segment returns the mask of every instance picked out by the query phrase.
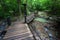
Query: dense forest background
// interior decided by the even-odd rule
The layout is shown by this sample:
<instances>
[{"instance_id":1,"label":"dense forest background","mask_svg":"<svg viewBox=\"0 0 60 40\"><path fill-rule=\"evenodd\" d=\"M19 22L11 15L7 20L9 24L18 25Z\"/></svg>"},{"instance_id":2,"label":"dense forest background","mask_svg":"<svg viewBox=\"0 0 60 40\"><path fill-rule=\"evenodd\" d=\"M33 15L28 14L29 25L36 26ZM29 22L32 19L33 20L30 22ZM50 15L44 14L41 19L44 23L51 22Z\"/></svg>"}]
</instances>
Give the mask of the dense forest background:
<instances>
[{"instance_id":1,"label":"dense forest background","mask_svg":"<svg viewBox=\"0 0 60 40\"><path fill-rule=\"evenodd\" d=\"M23 18L24 16L24 14L25 10L28 16L30 13L30 12L34 12L34 14L36 10L37 12L36 16L38 13L39 12L46 12L47 13L49 17L46 19L53 19L53 21L57 23L57 26L56 27L54 26L57 30L59 33L58 32L59 36L58 34L59 38L60 38L59 34L60 36L60 26L59 28L60 24L60 0L0 0L0 21L7 18L9 15L13 21L14 19L15 21L14 17L17 17L19 20L19 18ZM26 11L25 8L23 4L26 4ZM44 13L44 15L45 15L45 14Z\"/></svg>"},{"instance_id":2,"label":"dense forest background","mask_svg":"<svg viewBox=\"0 0 60 40\"><path fill-rule=\"evenodd\" d=\"M27 4L27 14L29 14L29 12L33 11L34 13L35 9L37 11L47 11L49 13L47 14L56 15L54 16L59 17L60 15L60 0L37 0L39 1L35 0L0 0L0 19L3 19L7 17L8 16L12 17L17 16L19 16L24 13L25 9L24 11L24 7L23 4Z\"/></svg>"}]
</instances>

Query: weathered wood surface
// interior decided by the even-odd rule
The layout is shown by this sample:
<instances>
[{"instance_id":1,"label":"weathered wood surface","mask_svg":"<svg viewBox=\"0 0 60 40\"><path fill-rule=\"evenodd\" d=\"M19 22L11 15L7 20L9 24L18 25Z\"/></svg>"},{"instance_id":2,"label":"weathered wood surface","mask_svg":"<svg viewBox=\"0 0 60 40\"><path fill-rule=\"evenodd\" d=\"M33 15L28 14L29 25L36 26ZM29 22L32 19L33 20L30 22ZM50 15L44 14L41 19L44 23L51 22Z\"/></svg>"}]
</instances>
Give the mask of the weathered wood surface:
<instances>
[{"instance_id":1,"label":"weathered wood surface","mask_svg":"<svg viewBox=\"0 0 60 40\"><path fill-rule=\"evenodd\" d=\"M30 23L35 17L33 12L31 15L27 16L26 21L28 23Z\"/></svg>"},{"instance_id":2,"label":"weathered wood surface","mask_svg":"<svg viewBox=\"0 0 60 40\"><path fill-rule=\"evenodd\" d=\"M33 37L33 36L28 27L27 24L21 24L17 23L17 24L12 25L14 26L9 27L9 28L4 38L2 39L7 40L34 40Z\"/></svg>"}]
</instances>

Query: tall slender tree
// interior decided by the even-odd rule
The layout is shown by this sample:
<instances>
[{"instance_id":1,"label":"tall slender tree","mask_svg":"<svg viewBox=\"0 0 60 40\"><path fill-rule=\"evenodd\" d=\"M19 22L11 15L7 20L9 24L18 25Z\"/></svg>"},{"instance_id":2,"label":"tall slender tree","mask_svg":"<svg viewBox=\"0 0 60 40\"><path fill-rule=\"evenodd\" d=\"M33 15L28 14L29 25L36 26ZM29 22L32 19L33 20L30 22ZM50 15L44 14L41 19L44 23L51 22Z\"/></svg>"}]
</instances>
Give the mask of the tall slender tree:
<instances>
[{"instance_id":1,"label":"tall slender tree","mask_svg":"<svg viewBox=\"0 0 60 40\"><path fill-rule=\"evenodd\" d=\"M17 0L18 6L18 11L21 16L21 0Z\"/></svg>"}]
</instances>

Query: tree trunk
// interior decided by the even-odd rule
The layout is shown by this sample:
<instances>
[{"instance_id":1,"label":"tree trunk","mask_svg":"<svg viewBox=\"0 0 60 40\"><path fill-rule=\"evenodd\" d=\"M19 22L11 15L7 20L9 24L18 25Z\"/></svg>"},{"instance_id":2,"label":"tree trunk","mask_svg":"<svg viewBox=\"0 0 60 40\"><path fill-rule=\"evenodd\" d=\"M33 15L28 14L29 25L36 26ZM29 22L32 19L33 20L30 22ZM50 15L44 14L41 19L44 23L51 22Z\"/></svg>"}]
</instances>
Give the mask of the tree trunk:
<instances>
[{"instance_id":1,"label":"tree trunk","mask_svg":"<svg viewBox=\"0 0 60 40\"><path fill-rule=\"evenodd\" d=\"M20 21L22 17L21 10L21 0L17 0L18 6L18 18Z\"/></svg>"},{"instance_id":2,"label":"tree trunk","mask_svg":"<svg viewBox=\"0 0 60 40\"><path fill-rule=\"evenodd\" d=\"M21 16L21 0L17 0L18 6L18 11Z\"/></svg>"}]
</instances>

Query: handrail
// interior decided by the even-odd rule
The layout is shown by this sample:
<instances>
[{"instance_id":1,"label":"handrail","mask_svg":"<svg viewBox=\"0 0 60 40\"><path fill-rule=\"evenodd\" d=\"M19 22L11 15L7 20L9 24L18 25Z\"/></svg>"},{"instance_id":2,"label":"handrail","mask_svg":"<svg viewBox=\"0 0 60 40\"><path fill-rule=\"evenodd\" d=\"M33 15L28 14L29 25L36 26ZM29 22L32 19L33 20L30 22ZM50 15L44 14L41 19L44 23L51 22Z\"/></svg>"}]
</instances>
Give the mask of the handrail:
<instances>
[{"instance_id":1,"label":"handrail","mask_svg":"<svg viewBox=\"0 0 60 40\"><path fill-rule=\"evenodd\" d=\"M39 34L35 27L35 26L32 25L31 24L32 28L40 39L41 40L42 40L42 39Z\"/></svg>"},{"instance_id":2,"label":"handrail","mask_svg":"<svg viewBox=\"0 0 60 40\"><path fill-rule=\"evenodd\" d=\"M32 14L26 17L26 22L29 23L35 18L34 14Z\"/></svg>"}]
</instances>

